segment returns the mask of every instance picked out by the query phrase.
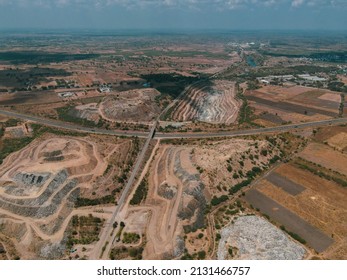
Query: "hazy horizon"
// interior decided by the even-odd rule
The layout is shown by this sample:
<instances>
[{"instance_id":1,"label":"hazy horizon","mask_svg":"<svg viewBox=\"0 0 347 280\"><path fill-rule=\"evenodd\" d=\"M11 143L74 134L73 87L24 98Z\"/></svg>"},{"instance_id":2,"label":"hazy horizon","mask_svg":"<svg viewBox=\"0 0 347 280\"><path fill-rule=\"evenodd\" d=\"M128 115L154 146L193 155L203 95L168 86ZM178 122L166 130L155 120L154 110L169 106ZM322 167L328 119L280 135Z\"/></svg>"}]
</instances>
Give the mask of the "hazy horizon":
<instances>
[{"instance_id":1,"label":"hazy horizon","mask_svg":"<svg viewBox=\"0 0 347 280\"><path fill-rule=\"evenodd\" d=\"M52 0L43 1L39 0L0 0L0 30L7 30L23 29L28 30L121 30L154 30L179 31L183 30L200 31L209 31L218 30L222 31L283 30L292 31L311 30L328 30L345 31L347 27L347 1L343 0L214 0L148 0L144 1L138 0Z\"/></svg>"}]
</instances>

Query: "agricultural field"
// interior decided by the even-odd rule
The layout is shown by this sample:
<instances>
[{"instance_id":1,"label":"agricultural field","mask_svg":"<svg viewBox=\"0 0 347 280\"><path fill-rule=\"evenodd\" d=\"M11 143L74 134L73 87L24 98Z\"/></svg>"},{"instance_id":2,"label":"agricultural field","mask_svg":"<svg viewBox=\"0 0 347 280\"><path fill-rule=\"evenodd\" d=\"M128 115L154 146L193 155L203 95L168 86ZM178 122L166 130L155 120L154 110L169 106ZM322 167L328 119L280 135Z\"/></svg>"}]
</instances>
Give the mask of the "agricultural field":
<instances>
[{"instance_id":1,"label":"agricultural field","mask_svg":"<svg viewBox=\"0 0 347 280\"><path fill-rule=\"evenodd\" d=\"M149 34L140 33L86 32L54 34L33 33L29 36L0 33L0 259L110 259L114 260L167 259L278 259L289 260L312 259L346 259L347 253L347 159L346 92L347 63L345 53L339 51L347 41L340 36L328 44L319 35L287 34L252 32Z\"/></svg>"},{"instance_id":2,"label":"agricultural field","mask_svg":"<svg viewBox=\"0 0 347 280\"><path fill-rule=\"evenodd\" d=\"M254 110L254 122L260 125L269 126L279 125L287 123L292 123L314 121L328 119L336 117L339 115L339 109L341 101L341 94L337 92L300 86L288 86L290 87L268 85L256 90L246 90L245 94L250 105Z\"/></svg>"},{"instance_id":3,"label":"agricultural field","mask_svg":"<svg viewBox=\"0 0 347 280\"><path fill-rule=\"evenodd\" d=\"M343 259L346 252L346 209L347 181L346 170L343 169L346 164L346 159L342 150L330 147L328 139L336 139L337 135L339 140L344 136L345 126L322 128L311 137L315 140L311 142L289 162L278 167L256 184L255 188L247 192L244 199L247 203L258 210L295 239L309 247L311 256L324 259ZM325 142L316 142L318 139Z\"/></svg>"}]
</instances>

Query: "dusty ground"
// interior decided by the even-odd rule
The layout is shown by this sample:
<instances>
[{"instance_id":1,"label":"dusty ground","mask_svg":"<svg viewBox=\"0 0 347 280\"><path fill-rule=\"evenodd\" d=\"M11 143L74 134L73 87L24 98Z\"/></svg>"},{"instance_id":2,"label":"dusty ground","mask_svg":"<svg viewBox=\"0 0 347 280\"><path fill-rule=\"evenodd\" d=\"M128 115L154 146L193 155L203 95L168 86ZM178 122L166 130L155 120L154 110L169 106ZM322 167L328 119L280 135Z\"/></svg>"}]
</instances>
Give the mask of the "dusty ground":
<instances>
[{"instance_id":1,"label":"dusty ground","mask_svg":"<svg viewBox=\"0 0 347 280\"><path fill-rule=\"evenodd\" d=\"M141 89L118 93L116 96L113 96L108 97L101 103L99 112L101 116L105 119L112 121L121 121L146 122L150 122L154 120L159 114L160 110L159 106L155 103L155 97L159 95L159 92L154 89Z\"/></svg>"},{"instance_id":2,"label":"dusty ground","mask_svg":"<svg viewBox=\"0 0 347 280\"><path fill-rule=\"evenodd\" d=\"M183 253L184 246L183 235L183 226L200 227L203 222L203 209L205 202L204 193L204 186L200 184L199 174L191 162L190 148L162 146L158 151L156 156L151 166L148 181L148 194L144 203L139 206L132 207L138 217L145 211L149 216L146 232L147 243L145 248L144 255L144 259L156 259L178 257Z\"/></svg>"},{"instance_id":3,"label":"dusty ground","mask_svg":"<svg viewBox=\"0 0 347 280\"><path fill-rule=\"evenodd\" d=\"M74 209L74 205L78 197L83 196L97 199L112 191L110 190L103 190L97 186L114 185L112 181L107 184L107 176L103 176L108 168L106 175L113 177L111 173L113 168L115 173L117 168L121 170L117 165L109 167L113 155L119 158L126 151L130 150L124 146L129 140L119 140L104 138L100 136L90 137L73 137L50 135L46 135L41 138L35 140L25 148L8 156L0 167L0 233L9 238L9 242L17 252L17 256L24 259L50 259L63 258L66 254L65 249L66 235L70 220L73 215L87 215L93 213L94 216L107 220L112 212L106 207L97 206ZM88 255L88 249L84 254Z\"/></svg>"},{"instance_id":4,"label":"dusty ground","mask_svg":"<svg viewBox=\"0 0 347 280\"><path fill-rule=\"evenodd\" d=\"M234 139L230 140L216 141L201 144L192 144L183 146L162 144L156 152L153 160L148 170L148 192L146 198L138 205L130 206L124 217L125 223L130 229L146 236L146 244L143 257L147 259L177 258L182 256L186 247L188 253L192 255L202 251L208 252L212 237L205 227L204 209L213 195L228 194L230 186L244 180L245 173L255 166L265 167L272 157L279 154L279 150L265 140L255 140ZM265 156L260 153L264 150L269 151ZM228 172L228 166L232 166L234 170ZM236 179L232 177L234 173L239 174ZM240 174L238 170L243 170L244 174ZM243 167L241 167L240 161L243 161Z\"/></svg>"}]
</instances>

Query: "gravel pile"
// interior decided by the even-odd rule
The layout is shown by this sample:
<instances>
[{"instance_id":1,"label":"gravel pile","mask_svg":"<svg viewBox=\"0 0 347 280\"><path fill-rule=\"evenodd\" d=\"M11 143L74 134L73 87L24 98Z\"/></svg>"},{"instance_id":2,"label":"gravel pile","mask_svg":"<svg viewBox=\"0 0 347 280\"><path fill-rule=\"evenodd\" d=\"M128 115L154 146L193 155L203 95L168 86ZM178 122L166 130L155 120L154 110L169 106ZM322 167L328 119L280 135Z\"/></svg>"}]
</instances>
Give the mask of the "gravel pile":
<instances>
[{"instance_id":1,"label":"gravel pile","mask_svg":"<svg viewBox=\"0 0 347 280\"><path fill-rule=\"evenodd\" d=\"M221 238L218 249L217 256L220 261L228 258L228 248L233 247L239 250L233 250L236 254L235 259L260 260L302 260L306 252L305 248L288 238L286 234L266 220L257 216L244 216L238 218L235 222L221 231Z\"/></svg>"}]
</instances>

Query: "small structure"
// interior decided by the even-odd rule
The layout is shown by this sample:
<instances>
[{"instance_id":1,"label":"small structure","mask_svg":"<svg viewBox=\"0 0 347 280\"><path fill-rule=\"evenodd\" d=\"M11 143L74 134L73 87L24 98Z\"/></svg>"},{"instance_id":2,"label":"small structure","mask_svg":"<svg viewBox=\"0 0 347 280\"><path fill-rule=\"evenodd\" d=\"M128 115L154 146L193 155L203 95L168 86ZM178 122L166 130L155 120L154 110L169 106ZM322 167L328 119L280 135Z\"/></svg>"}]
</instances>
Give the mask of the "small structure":
<instances>
[{"instance_id":1,"label":"small structure","mask_svg":"<svg viewBox=\"0 0 347 280\"><path fill-rule=\"evenodd\" d=\"M62 92L57 94L59 95L58 96L62 98L66 98L73 97L75 94L72 92Z\"/></svg>"},{"instance_id":2,"label":"small structure","mask_svg":"<svg viewBox=\"0 0 347 280\"><path fill-rule=\"evenodd\" d=\"M109 87L105 85L104 85L100 87L99 87L98 91L101 93L110 93L111 90L110 87Z\"/></svg>"},{"instance_id":3,"label":"small structure","mask_svg":"<svg viewBox=\"0 0 347 280\"><path fill-rule=\"evenodd\" d=\"M325 80L327 79L316 76L312 76L309 74L301 74L303 75L298 75L298 77L303 79L306 80L316 82L322 82L327 81Z\"/></svg>"}]
</instances>

